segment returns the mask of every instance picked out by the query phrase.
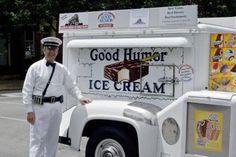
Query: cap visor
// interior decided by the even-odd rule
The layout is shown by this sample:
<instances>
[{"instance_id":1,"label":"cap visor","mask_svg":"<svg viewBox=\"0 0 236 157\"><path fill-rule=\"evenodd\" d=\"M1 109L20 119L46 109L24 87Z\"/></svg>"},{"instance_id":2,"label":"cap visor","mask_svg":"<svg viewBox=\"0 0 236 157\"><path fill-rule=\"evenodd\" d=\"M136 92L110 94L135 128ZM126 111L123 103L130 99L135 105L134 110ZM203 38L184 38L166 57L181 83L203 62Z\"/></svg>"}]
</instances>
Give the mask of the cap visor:
<instances>
[{"instance_id":1,"label":"cap visor","mask_svg":"<svg viewBox=\"0 0 236 157\"><path fill-rule=\"evenodd\" d=\"M59 47L57 46L45 45L46 48L51 49L55 49Z\"/></svg>"}]
</instances>

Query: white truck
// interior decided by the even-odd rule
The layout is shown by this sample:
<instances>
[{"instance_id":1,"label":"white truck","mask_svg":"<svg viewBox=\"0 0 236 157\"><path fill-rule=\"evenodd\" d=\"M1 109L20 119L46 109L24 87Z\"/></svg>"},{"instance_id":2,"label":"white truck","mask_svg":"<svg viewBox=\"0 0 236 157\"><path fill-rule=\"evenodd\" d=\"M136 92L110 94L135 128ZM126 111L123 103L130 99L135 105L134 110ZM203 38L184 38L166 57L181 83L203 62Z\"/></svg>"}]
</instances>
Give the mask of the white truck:
<instances>
[{"instance_id":1,"label":"white truck","mask_svg":"<svg viewBox=\"0 0 236 157\"><path fill-rule=\"evenodd\" d=\"M90 157L236 157L236 151L232 150L236 147L236 107L236 73L235 61L236 43L236 29L213 25L199 24L193 20L196 16L196 6L181 6L177 7L152 8L128 10L119 10L95 12L60 14L60 30L63 35L63 62L68 68L84 95L93 99L93 103L83 106L77 104L73 98L67 95L65 101L66 105L61 124L59 142L69 145L76 150L80 150L82 136L88 137L85 156ZM161 14L165 17L163 21Z\"/></svg>"}]
</instances>

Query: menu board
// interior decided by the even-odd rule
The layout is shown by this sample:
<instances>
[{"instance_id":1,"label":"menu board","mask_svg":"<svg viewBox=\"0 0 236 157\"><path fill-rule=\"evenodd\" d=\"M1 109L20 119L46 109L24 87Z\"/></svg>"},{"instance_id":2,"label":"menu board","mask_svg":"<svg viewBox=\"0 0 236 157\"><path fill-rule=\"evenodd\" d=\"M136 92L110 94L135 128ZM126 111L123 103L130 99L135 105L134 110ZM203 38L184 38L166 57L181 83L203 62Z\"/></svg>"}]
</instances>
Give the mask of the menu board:
<instances>
[{"instance_id":1,"label":"menu board","mask_svg":"<svg viewBox=\"0 0 236 157\"><path fill-rule=\"evenodd\" d=\"M230 34L211 34L210 45L210 68L209 85L209 89L212 90L223 91L227 91L236 92L236 33L232 33Z\"/></svg>"}]
</instances>

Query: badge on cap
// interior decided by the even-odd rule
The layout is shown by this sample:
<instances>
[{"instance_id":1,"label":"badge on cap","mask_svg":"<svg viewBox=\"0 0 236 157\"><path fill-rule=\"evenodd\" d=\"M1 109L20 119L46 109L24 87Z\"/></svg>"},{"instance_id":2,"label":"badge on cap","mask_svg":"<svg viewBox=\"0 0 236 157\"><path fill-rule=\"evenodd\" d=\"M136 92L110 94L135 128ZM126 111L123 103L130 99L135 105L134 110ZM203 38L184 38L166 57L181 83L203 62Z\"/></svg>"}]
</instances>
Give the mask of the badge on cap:
<instances>
[{"instance_id":1,"label":"badge on cap","mask_svg":"<svg viewBox=\"0 0 236 157\"><path fill-rule=\"evenodd\" d=\"M48 37L41 39L41 41L42 45L47 47L50 48L54 48L59 47L62 43L62 42L59 38L55 37Z\"/></svg>"}]
</instances>

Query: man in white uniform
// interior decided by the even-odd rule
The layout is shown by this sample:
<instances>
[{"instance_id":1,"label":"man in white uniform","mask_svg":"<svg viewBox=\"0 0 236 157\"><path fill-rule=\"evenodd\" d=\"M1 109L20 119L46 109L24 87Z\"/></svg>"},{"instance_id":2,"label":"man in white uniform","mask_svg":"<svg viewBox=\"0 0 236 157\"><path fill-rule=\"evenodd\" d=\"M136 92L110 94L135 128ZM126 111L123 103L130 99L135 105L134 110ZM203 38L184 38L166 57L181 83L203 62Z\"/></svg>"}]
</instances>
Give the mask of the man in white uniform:
<instances>
[{"instance_id":1,"label":"man in white uniform","mask_svg":"<svg viewBox=\"0 0 236 157\"><path fill-rule=\"evenodd\" d=\"M63 100L63 92L64 88L83 105L91 102L91 100L82 96L81 92L75 84L71 77L70 73L65 66L55 61L58 54L59 47L62 43L61 39L54 37L42 38L41 42L43 46L44 58L35 63L31 65L27 72L22 91L23 95L23 102L26 107L27 113L27 120L30 124L30 157L55 157L57 149L59 133L59 128L62 116Z\"/></svg>"}]
</instances>

